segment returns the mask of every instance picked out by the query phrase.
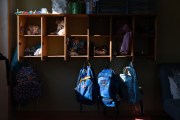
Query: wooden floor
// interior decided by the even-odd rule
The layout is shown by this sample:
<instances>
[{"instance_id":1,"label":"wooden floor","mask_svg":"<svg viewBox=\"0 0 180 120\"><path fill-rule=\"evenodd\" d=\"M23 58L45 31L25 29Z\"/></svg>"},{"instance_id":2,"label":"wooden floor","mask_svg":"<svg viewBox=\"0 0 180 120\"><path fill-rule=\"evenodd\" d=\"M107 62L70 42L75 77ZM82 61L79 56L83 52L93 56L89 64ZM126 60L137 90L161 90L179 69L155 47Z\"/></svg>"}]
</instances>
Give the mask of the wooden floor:
<instances>
[{"instance_id":1,"label":"wooden floor","mask_svg":"<svg viewBox=\"0 0 180 120\"><path fill-rule=\"evenodd\" d=\"M142 116L138 115L125 115L113 113L109 113L109 111L105 116L103 113L85 112L79 113L81 112L59 112L55 113L19 113L12 115L12 116L11 120L173 120L166 115L146 115Z\"/></svg>"}]
</instances>

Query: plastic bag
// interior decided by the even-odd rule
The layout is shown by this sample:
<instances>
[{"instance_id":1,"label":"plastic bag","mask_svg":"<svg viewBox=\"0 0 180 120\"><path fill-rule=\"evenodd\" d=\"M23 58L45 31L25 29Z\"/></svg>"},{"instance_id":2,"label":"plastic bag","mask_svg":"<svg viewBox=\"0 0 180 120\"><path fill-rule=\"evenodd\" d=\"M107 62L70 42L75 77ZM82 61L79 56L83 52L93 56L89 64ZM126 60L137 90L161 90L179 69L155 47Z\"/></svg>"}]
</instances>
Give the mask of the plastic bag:
<instances>
[{"instance_id":1,"label":"plastic bag","mask_svg":"<svg viewBox=\"0 0 180 120\"><path fill-rule=\"evenodd\" d=\"M52 13L54 14L67 13L67 0L51 0L52 2Z\"/></svg>"}]
</instances>

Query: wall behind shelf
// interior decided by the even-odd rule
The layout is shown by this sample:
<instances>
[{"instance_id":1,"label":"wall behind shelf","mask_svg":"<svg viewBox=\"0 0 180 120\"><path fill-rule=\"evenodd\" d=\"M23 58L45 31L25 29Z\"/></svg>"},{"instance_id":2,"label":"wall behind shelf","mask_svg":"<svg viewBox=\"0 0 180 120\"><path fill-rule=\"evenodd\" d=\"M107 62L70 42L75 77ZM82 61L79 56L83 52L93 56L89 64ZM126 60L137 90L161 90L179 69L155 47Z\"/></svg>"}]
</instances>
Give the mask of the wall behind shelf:
<instances>
[{"instance_id":1,"label":"wall behind shelf","mask_svg":"<svg viewBox=\"0 0 180 120\"><path fill-rule=\"evenodd\" d=\"M18 7L15 7L15 9L19 9L21 11L27 11L34 10L38 11L42 9L40 8L47 8L49 12L53 12L51 11L52 9L51 8L52 4L51 6L51 0L45 0L47 1L41 0L34 0L28 1L20 0L16 0L16 2L14 2L14 5Z\"/></svg>"},{"instance_id":2,"label":"wall behind shelf","mask_svg":"<svg viewBox=\"0 0 180 120\"><path fill-rule=\"evenodd\" d=\"M164 62L176 62L180 61L180 52L179 48L180 40L179 34L180 28L180 15L177 14L177 11L180 9L178 5L179 1L171 2L160 0L158 2L158 29L157 52L157 61L153 62L143 59L136 59L135 64L137 71L140 84L143 86L145 95L144 98L144 102L145 110L162 110L161 97L161 93L160 88L157 71L157 63ZM47 62L38 61L33 64L36 64L35 69L37 69L43 82L44 89L43 95L39 102L38 106L37 108L35 102L30 103L26 106L22 107L23 110L34 111L38 110L41 111L79 111L79 106L75 99L74 93L74 89L78 74L79 70L82 65L83 59L76 58L66 62L60 59L52 59ZM15 21L12 21L12 26L15 26L10 30L16 31L16 17L14 13L16 9L23 10L34 10L34 9L38 10L43 7L47 7L50 12L51 10L51 1L49 0L44 1L44 0L11 0L13 4L12 3L11 11L12 19ZM128 60L123 58L119 59L118 58L113 61L113 67L117 73L121 73L124 66L128 64ZM94 69L99 72L102 66L106 64L106 60L97 58L93 60ZM11 32L14 37L12 39L12 43L16 43L16 32ZM129 108L126 106L121 106L120 109L125 110ZM86 109L95 110L95 106ZM14 48L16 44L12 44L12 48Z\"/></svg>"},{"instance_id":3,"label":"wall behind shelf","mask_svg":"<svg viewBox=\"0 0 180 120\"><path fill-rule=\"evenodd\" d=\"M158 61L161 62L180 62L180 51L179 47L180 41L180 37L179 33L180 29L180 16L178 13L178 12L180 9L178 5L176 5L180 3L180 1L177 1L171 2L159 0L162 2L159 2L159 7L158 28L158 42L157 40L158 48L158 55L157 53Z\"/></svg>"}]
</instances>

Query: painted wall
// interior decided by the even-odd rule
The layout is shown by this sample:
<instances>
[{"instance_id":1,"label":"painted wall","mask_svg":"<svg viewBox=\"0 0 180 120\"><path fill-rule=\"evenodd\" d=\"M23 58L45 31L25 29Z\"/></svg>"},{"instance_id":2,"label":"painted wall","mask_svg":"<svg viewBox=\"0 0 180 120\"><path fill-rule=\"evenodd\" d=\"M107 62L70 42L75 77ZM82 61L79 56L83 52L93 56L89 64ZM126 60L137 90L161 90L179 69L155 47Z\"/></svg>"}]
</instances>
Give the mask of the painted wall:
<instances>
[{"instance_id":1,"label":"painted wall","mask_svg":"<svg viewBox=\"0 0 180 120\"><path fill-rule=\"evenodd\" d=\"M180 22L179 24L180 15L178 15L180 1L176 0L176 2L171 2L159 0L158 11L158 30L157 53L157 61L155 62L143 59L137 59L135 62L135 66L138 74L139 82L142 86L144 90L145 95L144 96L144 104L145 110L162 110L161 94L159 81L158 78L157 64L163 62L180 62L180 48L179 50L180 38L179 34L180 28ZM75 99L74 89L79 70L82 67L83 61L82 59L72 59L66 62L60 59L50 59L52 60L41 62L35 62L35 68L38 72L43 83L43 96L39 99L38 103L35 101L33 101L27 105L21 107L22 110L39 111L79 111L79 106ZM40 10L40 8L45 7L51 12L51 1L49 0L45 2L42 0L17 0L12 8L12 12L16 12L16 9L23 10ZM112 63L113 68L116 73L121 73L124 66L128 64L128 59L115 59ZM91 61L94 67L96 74L105 66L107 61L104 59L95 59ZM130 109L124 104L119 108L122 110ZM95 110L95 106L87 107L86 110ZM16 19L16 15L12 15L14 20ZM16 24L13 20L13 27ZM13 33L12 36L16 36ZM13 42L16 39L12 39Z\"/></svg>"},{"instance_id":2,"label":"painted wall","mask_svg":"<svg viewBox=\"0 0 180 120\"><path fill-rule=\"evenodd\" d=\"M159 31L158 38L158 60L159 62L164 61L176 61L176 62L180 61L180 48L179 50L180 37L179 33L180 29L180 24L179 19L180 21L180 16L178 13L178 12L180 9L178 5L180 2L180 1L176 0L175 0L172 2L160 0L159 5L159 26L158 33Z\"/></svg>"},{"instance_id":3,"label":"painted wall","mask_svg":"<svg viewBox=\"0 0 180 120\"><path fill-rule=\"evenodd\" d=\"M8 9L7 11L8 6L8 2L3 0L1 0L0 3L0 17L1 15L0 20L0 54L1 52L4 56L8 57ZM8 118L8 90L6 76L5 62L4 61L0 61L0 120L7 120Z\"/></svg>"}]
</instances>

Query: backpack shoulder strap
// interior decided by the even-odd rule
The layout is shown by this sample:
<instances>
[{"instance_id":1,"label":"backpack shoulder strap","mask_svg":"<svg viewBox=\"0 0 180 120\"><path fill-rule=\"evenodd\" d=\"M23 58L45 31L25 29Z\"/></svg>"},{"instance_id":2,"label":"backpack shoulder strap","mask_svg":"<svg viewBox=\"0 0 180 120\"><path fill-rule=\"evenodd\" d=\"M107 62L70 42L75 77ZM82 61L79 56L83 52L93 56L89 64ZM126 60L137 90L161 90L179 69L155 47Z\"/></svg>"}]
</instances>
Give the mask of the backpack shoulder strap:
<instances>
[{"instance_id":1,"label":"backpack shoulder strap","mask_svg":"<svg viewBox=\"0 0 180 120\"><path fill-rule=\"evenodd\" d=\"M80 69L79 75L77 81L77 85L78 85L82 77L82 75L83 69Z\"/></svg>"},{"instance_id":2,"label":"backpack shoulder strap","mask_svg":"<svg viewBox=\"0 0 180 120\"><path fill-rule=\"evenodd\" d=\"M131 61L128 67L128 70L130 73L133 79L134 82L135 80L135 83L137 78L136 77L136 72L133 66L132 62Z\"/></svg>"},{"instance_id":3,"label":"backpack shoulder strap","mask_svg":"<svg viewBox=\"0 0 180 120\"><path fill-rule=\"evenodd\" d=\"M91 66L87 66L87 71L89 76L93 79L95 78L95 75L93 70Z\"/></svg>"}]
</instances>

